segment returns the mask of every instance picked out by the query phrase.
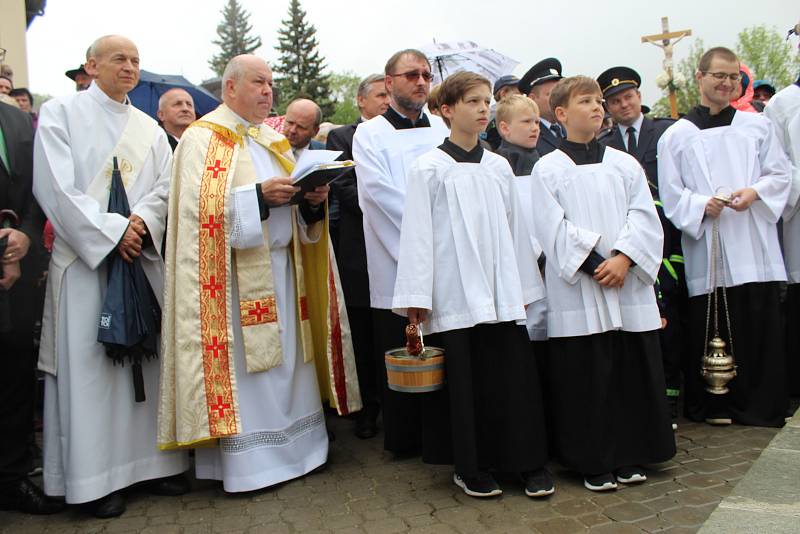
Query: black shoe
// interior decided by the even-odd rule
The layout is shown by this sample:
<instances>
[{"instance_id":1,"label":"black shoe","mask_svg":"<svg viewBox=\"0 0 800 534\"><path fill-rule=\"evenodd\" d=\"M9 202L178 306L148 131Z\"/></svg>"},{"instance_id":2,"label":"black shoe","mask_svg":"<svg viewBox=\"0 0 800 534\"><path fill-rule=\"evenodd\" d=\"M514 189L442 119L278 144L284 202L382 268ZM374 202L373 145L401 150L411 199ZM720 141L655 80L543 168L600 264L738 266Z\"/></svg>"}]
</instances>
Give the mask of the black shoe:
<instances>
[{"instance_id":1,"label":"black shoe","mask_svg":"<svg viewBox=\"0 0 800 534\"><path fill-rule=\"evenodd\" d=\"M646 481L647 478L643 468L636 466L622 467L615 472L616 479L619 483L630 484L640 483Z\"/></svg>"},{"instance_id":2,"label":"black shoe","mask_svg":"<svg viewBox=\"0 0 800 534\"><path fill-rule=\"evenodd\" d=\"M359 439L369 439L375 437L377 434L377 413L374 413L374 410L364 409L357 415L354 433Z\"/></svg>"},{"instance_id":3,"label":"black shoe","mask_svg":"<svg viewBox=\"0 0 800 534\"><path fill-rule=\"evenodd\" d=\"M114 492L89 504L95 517L103 519L117 517L123 514L126 509L126 503L124 497L118 492Z\"/></svg>"},{"instance_id":4,"label":"black shoe","mask_svg":"<svg viewBox=\"0 0 800 534\"><path fill-rule=\"evenodd\" d=\"M547 469L543 468L538 470L527 473L524 476L526 482L525 489L525 493L527 496L535 498L548 496L553 494L555 490L554 483L551 475Z\"/></svg>"},{"instance_id":5,"label":"black shoe","mask_svg":"<svg viewBox=\"0 0 800 534\"><path fill-rule=\"evenodd\" d=\"M461 487L466 494L470 496L483 498L495 496L502 494L502 491L491 475L487 473L479 473L474 476L462 476L455 472L454 477L454 482L457 486Z\"/></svg>"},{"instance_id":6,"label":"black shoe","mask_svg":"<svg viewBox=\"0 0 800 534\"><path fill-rule=\"evenodd\" d=\"M185 494L190 491L190 484L183 474L176 475L156 480L154 480L148 484L148 489L151 494L163 496L177 496Z\"/></svg>"},{"instance_id":7,"label":"black shoe","mask_svg":"<svg viewBox=\"0 0 800 534\"><path fill-rule=\"evenodd\" d=\"M593 475L584 475L584 486L591 491L608 491L617 489L617 483L611 473L603 473L605 474Z\"/></svg>"},{"instance_id":8,"label":"black shoe","mask_svg":"<svg viewBox=\"0 0 800 534\"><path fill-rule=\"evenodd\" d=\"M30 514L42 515L53 514L62 511L64 507L63 503L49 499L37 485L33 484L28 478L24 478L17 481L0 487L0 510L13 510Z\"/></svg>"}]
</instances>

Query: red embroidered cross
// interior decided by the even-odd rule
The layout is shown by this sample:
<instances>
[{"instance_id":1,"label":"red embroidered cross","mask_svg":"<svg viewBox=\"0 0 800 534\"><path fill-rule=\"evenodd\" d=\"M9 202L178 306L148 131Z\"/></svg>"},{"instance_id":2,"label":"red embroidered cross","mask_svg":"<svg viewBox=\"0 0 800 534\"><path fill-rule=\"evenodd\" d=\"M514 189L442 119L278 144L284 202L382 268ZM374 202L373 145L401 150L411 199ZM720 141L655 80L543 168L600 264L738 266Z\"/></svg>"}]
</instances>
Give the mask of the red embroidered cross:
<instances>
[{"instance_id":1,"label":"red embroidered cross","mask_svg":"<svg viewBox=\"0 0 800 534\"><path fill-rule=\"evenodd\" d=\"M252 316L256 316L256 321L260 322L262 319L262 315L271 313L271 308L267 305L266 307L262 307L260 302L256 300L255 308L248 311L248 314Z\"/></svg>"},{"instance_id":2,"label":"red embroidered cross","mask_svg":"<svg viewBox=\"0 0 800 534\"><path fill-rule=\"evenodd\" d=\"M209 231L209 236L214 238L214 233L216 229L221 229L221 223L215 221L214 215L209 215L208 223L203 223L200 227Z\"/></svg>"},{"instance_id":3,"label":"red embroidered cross","mask_svg":"<svg viewBox=\"0 0 800 534\"><path fill-rule=\"evenodd\" d=\"M215 275L211 275L208 283L202 285L202 289L210 291L210 298L216 298L216 292L222 290L222 285L216 282Z\"/></svg>"},{"instance_id":4,"label":"red embroidered cross","mask_svg":"<svg viewBox=\"0 0 800 534\"><path fill-rule=\"evenodd\" d=\"M217 398L217 405L211 405L210 408L213 412L215 409L218 413L218 417L223 418L224 416L224 411L231 408L230 403L223 403L222 396L218 395Z\"/></svg>"},{"instance_id":5,"label":"red embroidered cross","mask_svg":"<svg viewBox=\"0 0 800 534\"><path fill-rule=\"evenodd\" d=\"M206 170L209 171L213 171L213 178L218 178L218 173L223 172L227 170L226 168L221 166L221 162L220 160L216 160L214 165L212 166L208 166Z\"/></svg>"},{"instance_id":6,"label":"red embroidered cross","mask_svg":"<svg viewBox=\"0 0 800 534\"><path fill-rule=\"evenodd\" d=\"M226 347L226 343L219 343L217 336L213 336L211 342L213 343L210 345L206 345L204 350L208 351L213 352L213 356L215 359L219 357L219 352L224 351Z\"/></svg>"}]
</instances>

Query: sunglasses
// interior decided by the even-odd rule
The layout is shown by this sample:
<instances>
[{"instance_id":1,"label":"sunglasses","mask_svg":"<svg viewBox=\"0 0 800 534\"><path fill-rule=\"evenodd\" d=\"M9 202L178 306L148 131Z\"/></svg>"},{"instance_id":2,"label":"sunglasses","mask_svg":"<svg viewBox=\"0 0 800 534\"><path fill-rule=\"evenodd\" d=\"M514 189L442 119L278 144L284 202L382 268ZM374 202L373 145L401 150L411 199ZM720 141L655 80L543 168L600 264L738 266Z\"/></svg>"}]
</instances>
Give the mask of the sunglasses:
<instances>
[{"instance_id":1,"label":"sunglasses","mask_svg":"<svg viewBox=\"0 0 800 534\"><path fill-rule=\"evenodd\" d=\"M427 71L409 71L403 73L393 74L389 76L396 77L401 76L406 78L406 80L413 83L417 81L420 76L426 82L430 82L433 78L432 72Z\"/></svg>"}]
</instances>

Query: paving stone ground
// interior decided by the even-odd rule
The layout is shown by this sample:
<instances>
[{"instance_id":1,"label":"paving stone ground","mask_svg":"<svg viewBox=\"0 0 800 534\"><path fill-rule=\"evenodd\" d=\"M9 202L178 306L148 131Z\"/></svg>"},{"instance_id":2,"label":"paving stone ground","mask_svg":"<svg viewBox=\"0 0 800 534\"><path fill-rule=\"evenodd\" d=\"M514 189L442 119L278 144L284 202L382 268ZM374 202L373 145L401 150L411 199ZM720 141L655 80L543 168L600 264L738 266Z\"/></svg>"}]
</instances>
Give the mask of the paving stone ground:
<instances>
[{"instance_id":1,"label":"paving stone ground","mask_svg":"<svg viewBox=\"0 0 800 534\"><path fill-rule=\"evenodd\" d=\"M553 463L550 467L556 478L556 493L545 501L526 498L520 481L498 478L505 494L493 500L476 500L465 495L452 484L450 467L423 465L419 459L395 460L382 450L382 437L361 441L351 435L352 421L332 417L330 423L336 434L327 468L298 480L261 491L240 495L226 495L217 483L193 480L193 492L180 497L155 497L135 487L127 492L128 509L121 518L98 521L76 507L56 516L38 517L0 511L0 532L7 533L109 534L127 532L167 534L224 533L304 533L323 532L380 534L395 533L431 534L492 532L556 534L665 532L676 534L696 532L779 430L742 426L718 427L681 421L676 436L678 452L674 460L649 467L647 483L599 495L583 488L581 479Z\"/></svg>"}]
</instances>

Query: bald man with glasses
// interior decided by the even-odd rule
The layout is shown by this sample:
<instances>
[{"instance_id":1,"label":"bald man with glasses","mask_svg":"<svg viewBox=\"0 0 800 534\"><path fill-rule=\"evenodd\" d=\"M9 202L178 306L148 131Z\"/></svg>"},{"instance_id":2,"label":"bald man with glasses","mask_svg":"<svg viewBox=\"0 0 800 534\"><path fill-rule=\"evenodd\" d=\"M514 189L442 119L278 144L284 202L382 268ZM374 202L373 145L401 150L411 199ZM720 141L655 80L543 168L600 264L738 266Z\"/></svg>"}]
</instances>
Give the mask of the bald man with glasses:
<instances>
[{"instance_id":1,"label":"bald man with glasses","mask_svg":"<svg viewBox=\"0 0 800 534\"><path fill-rule=\"evenodd\" d=\"M404 332L407 320L392 313L392 301L394 289L400 236L406 189L406 174L419 156L440 145L450 132L439 117L427 114L423 110L428 98L432 76L430 63L422 52L412 49L396 52L387 62L384 73L386 89L390 96L390 105L386 112L358 125L353 140L353 155L358 171L358 201L362 212L374 337L380 403L383 414L384 448L396 455L407 456L422 453L423 461L444 462L450 460L449 424L443 412L447 406L446 391L410 395L389 390L384 361L385 350L405 345ZM426 338L426 342L436 345L434 338Z\"/></svg>"}]
</instances>

